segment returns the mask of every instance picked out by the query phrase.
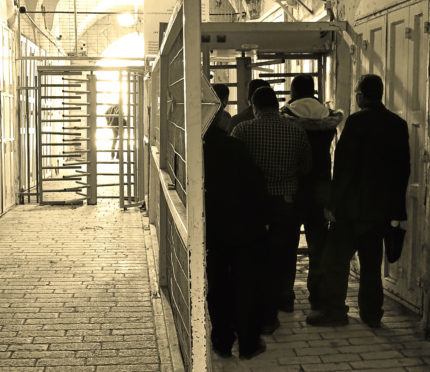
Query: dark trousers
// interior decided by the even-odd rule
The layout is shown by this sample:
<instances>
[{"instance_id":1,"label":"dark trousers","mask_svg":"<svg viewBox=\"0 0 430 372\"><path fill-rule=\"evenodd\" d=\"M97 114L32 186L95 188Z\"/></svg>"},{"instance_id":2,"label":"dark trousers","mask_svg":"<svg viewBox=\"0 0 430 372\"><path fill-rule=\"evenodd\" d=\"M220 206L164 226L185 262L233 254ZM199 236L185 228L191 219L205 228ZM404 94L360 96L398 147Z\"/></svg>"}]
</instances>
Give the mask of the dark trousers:
<instances>
[{"instance_id":1,"label":"dark trousers","mask_svg":"<svg viewBox=\"0 0 430 372\"><path fill-rule=\"evenodd\" d=\"M283 301L294 301L295 295L293 290L296 273L297 254L298 242L299 237L297 233L298 219L297 209L293 203L287 203L280 197L275 199L268 234L268 262L266 269L267 287L265 305L265 323L271 323L276 319L279 304Z\"/></svg>"},{"instance_id":2,"label":"dark trousers","mask_svg":"<svg viewBox=\"0 0 430 372\"><path fill-rule=\"evenodd\" d=\"M303 209L301 220L304 226L306 239L308 248L309 262L309 268L307 280L307 286L309 294L309 301L313 310L321 309L321 287L322 273L321 262L325 246L328 233L328 224L325 218L323 206L316 203L305 206ZM299 230L297 234L301 234Z\"/></svg>"},{"instance_id":3,"label":"dark trousers","mask_svg":"<svg viewBox=\"0 0 430 372\"><path fill-rule=\"evenodd\" d=\"M112 159L117 158L119 158L118 153L117 155L116 147L118 140L119 133L119 129L116 127L112 127L112 134L113 136L111 150L111 157Z\"/></svg>"},{"instance_id":4,"label":"dark trousers","mask_svg":"<svg viewBox=\"0 0 430 372\"><path fill-rule=\"evenodd\" d=\"M219 239L215 236L207 237L207 268L208 289L207 302L212 325L211 339L214 346L219 350L226 352L230 351L235 339L234 332L238 335L240 353L252 352L258 344L261 330L263 305L263 294L262 285L263 267L261 258L264 254L264 235L253 241L246 239L247 243L236 244L229 239Z\"/></svg>"},{"instance_id":5,"label":"dark trousers","mask_svg":"<svg viewBox=\"0 0 430 372\"><path fill-rule=\"evenodd\" d=\"M358 300L360 315L363 320L381 320L383 313L383 291L381 275L381 268L383 253L382 239L388 225L387 221L370 222L362 223L338 220L333 225L329 232L326 246L322 261L324 279L322 289L322 295L323 311L338 316L345 316L349 309L345 304L347 293L350 268L350 261L356 251L358 253L360 268L360 279Z\"/></svg>"}]
</instances>

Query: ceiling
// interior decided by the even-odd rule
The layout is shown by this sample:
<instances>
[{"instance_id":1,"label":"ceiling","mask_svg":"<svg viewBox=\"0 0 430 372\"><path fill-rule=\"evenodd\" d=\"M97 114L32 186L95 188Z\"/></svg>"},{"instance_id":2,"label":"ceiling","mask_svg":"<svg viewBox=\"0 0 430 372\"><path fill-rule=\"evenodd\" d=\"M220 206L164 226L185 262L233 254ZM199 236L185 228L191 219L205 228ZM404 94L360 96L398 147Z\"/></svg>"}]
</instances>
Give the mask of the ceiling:
<instances>
[{"instance_id":1,"label":"ceiling","mask_svg":"<svg viewBox=\"0 0 430 372\"><path fill-rule=\"evenodd\" d=\"M53 0L21 0L20 5L25 8L25 12L20 15L21 33L41 47L50 55L63 54L70 56L100 56L114 42L124 36L134 33L145 36L145 48L151 44L151 40L156 36L158 45L158 32L159 22L165 22L169 19L175 0ZM118 16L127 12L131 21L128 25L120 24Z\"/></svg>"}]
</instances>

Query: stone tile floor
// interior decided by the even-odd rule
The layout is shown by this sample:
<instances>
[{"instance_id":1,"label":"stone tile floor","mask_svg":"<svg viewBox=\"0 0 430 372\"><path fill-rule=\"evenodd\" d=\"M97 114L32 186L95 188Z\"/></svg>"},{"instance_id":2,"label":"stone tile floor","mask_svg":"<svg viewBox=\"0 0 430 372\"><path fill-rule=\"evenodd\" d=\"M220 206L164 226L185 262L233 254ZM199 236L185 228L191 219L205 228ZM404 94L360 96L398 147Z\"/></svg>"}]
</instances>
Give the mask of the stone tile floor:
<instances>
[{"instance_id":1,"label":"stone tile floor","mask_svg":"<svg viewBox=\"0 0 430 372\"><path fill-rule=\"evenodd\" d=\"M237 342L234 348L233 357L226 359L220 358L212 352L212 364L215 372L235 372L250 371L254 372L343 371L387 371L391 372L404 371L430 371L430 341L425 341L419 326L419 317L386 297L384 306L385 310L381 329L371 329L360 321L357 309L358 282L351 277L347 301L350 308L350 325L343 327L312 327L305 324L305 317L310 312L307 296L306 281L308 265L307 256L300 255L298 262L298 269L296 283L296 291L297 299L294 313L280 313L281 327L270 336L264 336L268 350L254 359L243 361L238 358Z\"/></svg>"},{"instance_id":2,"label":"stone tile floor","mask_svg":"<svg viewBox=\"0 0 430 372\"><path fill-rule=\"evenodd\" d=\"M42 371L46 372L115 371L173 371L168 350L160 350L159 345L166 345L166 339L160 340L153 309L144 235L150 232L143 228L141 213L137 210L120 211L116 200L93 206L78 207L25 205L14 208L0 219L0 371Z\"/></svg>"},{"instance_id":3,"label":"stone tile floor","mask_svg":"<svg viewBox=\"0 0 430 372\"><path fill-rule=\"evenodd\" d=\"M146 246L150 244L148 220L137 210L120 211L116 202L102 202L97 206L74 207L25 205L16 207L0 219L0 371L74 371L173 371L172 362L165 330L160 332L160 316L154 309ZM296 311L292 314L280 313L281 327L273 335L265 338L268 348L265 353L250 361L238 360L236 348L232 359L222 360L213 355L213 370L220 371L278 372L283 371L430 371L430 342L423 340L419 327L419 318L387 298L382 329L370 329L360 322L357 311L357 282L351 281L348 302L351 308L351 323L347 327L331 328L306 326L305 317L309 310L306 287L307 258L299 255Z\"/></svg>"}]
</instances>

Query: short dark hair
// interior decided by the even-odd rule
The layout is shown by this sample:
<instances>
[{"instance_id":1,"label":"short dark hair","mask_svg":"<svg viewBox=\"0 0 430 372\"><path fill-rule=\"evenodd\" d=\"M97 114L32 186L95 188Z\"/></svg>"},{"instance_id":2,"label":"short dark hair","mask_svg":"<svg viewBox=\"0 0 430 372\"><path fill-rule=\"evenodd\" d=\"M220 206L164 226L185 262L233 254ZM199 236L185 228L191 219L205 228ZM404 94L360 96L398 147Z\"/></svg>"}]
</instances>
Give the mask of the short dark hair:
<instances>
[{"instance_id":1,"label":"short dark hair","mask_svg":"<svg viewBox=\"0 0 430 372\"><path fill-rule=\"evenodd\" d=\"M220 100L222 101L227 98L228 98L229 94L229 89L227 85L219 83L215 84L212 84L212 87Z\"/></svg>"},{"instance_id":2,"label":"short dark hair","mask_svg":"<svg viewBox=\"0 0 430 372\"><path fill-rule=\"evenodd\" d=\"M270 109L279 110L279 104L278 100L274 91L271 87L259 87L254 93L251 99L253 106L260 110L265 110Z\"/></svg>"},{"instance_id":3,"label":"short dark hair","mask_svg":"<svg viewBox=\"0 0 430 372\"><path fill-rule=\"evenodd\" d=\"M294 98L299 99L297 98L313 97L315 92L314 83L313 77L308 74L302 74L295 76L291 83L291 93Z\"/></svg>"},{"instance_id":4,"label":"short dark hair","mask_svg":"<svg viewBox=\"0 0 430 372\"><path fill-rule=\"evenodd\" d=\"M248 100L251 101L253 95L256 90L261 87L270 87L270 84L266 81L262 79L254 79L250 81L248 87Z\"/></svg>"},{"instance_id":5,"label":"short dark hair","mask_svg":"<svg viewBox=\"0 0 430 372\"><path fill-rule=\"evenodd\" d=\"M381 101L383 96L383 92L384 88L382 80L380 76L372 74L368 74L366 75L362 75L359 80L357 85L357 89L362 93L364 97L371 101Z\"/></svg>"}]
</instances>

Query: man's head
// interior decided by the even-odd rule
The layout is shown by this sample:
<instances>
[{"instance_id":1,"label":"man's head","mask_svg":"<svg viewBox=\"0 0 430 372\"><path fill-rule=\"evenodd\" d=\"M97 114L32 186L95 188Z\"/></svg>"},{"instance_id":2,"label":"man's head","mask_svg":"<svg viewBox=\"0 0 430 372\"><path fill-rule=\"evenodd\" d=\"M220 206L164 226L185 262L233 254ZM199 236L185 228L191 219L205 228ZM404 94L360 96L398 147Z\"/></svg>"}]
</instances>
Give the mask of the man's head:
<instances>
[{"instance_id":1,"label":"man's head","mask_svg":"<svg viewBox=\"0 0 430 372\"><path fill-rule=\"evenodd\" d=\"M222 104L222 108L224 108L227 106L229 95L229 88L224 84L213 84L212 87L220 100Z\"/></svg>"},{"instance_id":2,"label":"man's head","mask_svg":"<svg viewBox=\"0 0 430 372\"><path fill-rule=\"evenodd\" d=\"M291 86L291 99L294 100L305 98L314 97L315 90L314 85L314 81L312 76L307 74L300 74L295 77L292 81Z\"/></svg>"},{"instance_id":3,"label":"man's head","mask_svg":"<svg viewBox=\"0 0 430 372\"><path fill-rule=\"evenodd\" d=\"M356 96L356 100L357 104L360 108L364 108L375 103L381 102L383 95L383 88L384 90L382 79L377 75L371 74L363 75L358 82L355 90Z\"/></svg>"},{"instance_id":4,"label":"man's head","mask_svg":"<svg viewBox=\"0 0 430 372\"><path fill-rule=\"evenodd\" d=\"M248 87L248 101L251 105L252 101L252 97L254 93L258 88L263 87L270 87L270 85L267 81L260 79L254 79L250 81Z\"/></svg>"},{"instance_id":5,"label":"man's head","mask_svg":"<svg viewBox=\"0 0 430 372\"><path fill-rule=\"evenodd\" d=\"M271 87L259 87L254 93L251 99L253 108L254 116L258 118L262 113L269 112L279 112L279 104L278 100L274 91Z\"/></svg>"}]
</instances>

